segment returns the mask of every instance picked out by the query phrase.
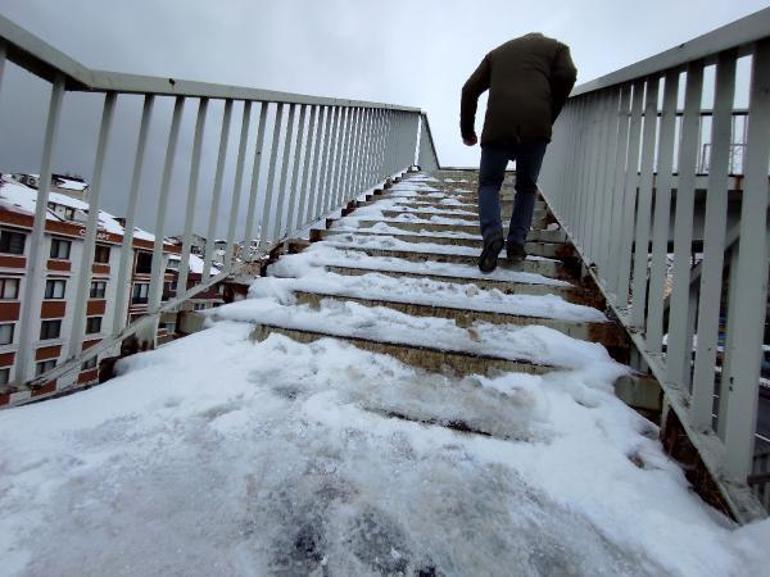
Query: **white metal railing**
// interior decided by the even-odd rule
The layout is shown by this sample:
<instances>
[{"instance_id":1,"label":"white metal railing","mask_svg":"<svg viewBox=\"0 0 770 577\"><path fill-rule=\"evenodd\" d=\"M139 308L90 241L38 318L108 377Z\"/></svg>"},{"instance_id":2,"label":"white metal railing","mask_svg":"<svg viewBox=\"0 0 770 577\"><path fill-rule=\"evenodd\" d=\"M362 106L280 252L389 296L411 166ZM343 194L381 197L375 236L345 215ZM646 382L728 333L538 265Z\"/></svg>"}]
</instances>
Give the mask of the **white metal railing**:
<instances>
[{"instance_id":1,"label":"white metal railing","mask_svg":"<svg viewBox=\"0 0 770 577\"><path fill-rule=\"evenodd\" d=\"M391 175L406 169L415 162L420 118L425 118L419 109L378 103L301 95L248 88L91 70L0 16L0 89L8 62L51 84L33 228L26 256L28 264L21 299L21 314L18 322L15 385L31 388L80 369L81 363L119 345L121 341L138 333L154 336L160 313L174 310L183 301L217 283L282 241ZM33 376L36 330L40 323L40 301L32 297L46 277L46 256L43 249L49 193L64 99L90 98L85 93L104 94L90 190L88 216L74 302L73 322L64 361L52 370ZM116 110L126 94L128 98L144 97L131 179L115 299L107 304L114 312L112 325L97 346L83 350L88 294L103 195L105 156L113 138ZM156 206L147 316L128 323L127 310L131 277L133 236L141 185L151 137L152 116L160 101L173 101L162 173L153 201ZM200 169L206 151L203 141L212 101L223 102L214 180L209 199L204 272L198 285L188 289L188 265L200 177ZM190 166L183 205L171 208L185 214L177 297L164 303L162 299L165 276L164 250L173 173L179 166ZM221 271L211 277L213 245L221 213L230 201L226 229L228 253ZM196 106L193 145L186 157L179 145L185 107ZM234 117L241 119L233 180L226 183L225 169L234 152L229 142ZM240 212L244 194L249 196L244 220ZM235 255L236 241L242 241L243 254Z\"/></svg>"},{"instance_id":2,"label":"white metal railing","mask_svg":"<svg viewBox=\"0 0 770 577\"><path fill-rule=\"evenodd\" d=\"M557 218L568 233L618 318L628 329L641 355L640 367L648 367L663 385L668 406L675 411L736 514L743 519L762 514L746 483L754 480L755 442L761 362L765 340L768 266L768 165L770 161L770 9L766 9L678 47L576 88L557 122L541 178L542 191ZM736 116L748 123L741 145L741 177L732 178ZM701 178L703 143L708 142L708 176ZM694 222L702 222L702 245L695 242ZM735 106L742 96L748 100L748 111ZM742 66L749 72L746 79L735 71ZM703 138L703 114L710 118ZM714 109L705 111L703 103L712 100ZM761 494L769 488L752 483ZM667 265L673 251L673 269Z\"/></svg>"}]
</instances>

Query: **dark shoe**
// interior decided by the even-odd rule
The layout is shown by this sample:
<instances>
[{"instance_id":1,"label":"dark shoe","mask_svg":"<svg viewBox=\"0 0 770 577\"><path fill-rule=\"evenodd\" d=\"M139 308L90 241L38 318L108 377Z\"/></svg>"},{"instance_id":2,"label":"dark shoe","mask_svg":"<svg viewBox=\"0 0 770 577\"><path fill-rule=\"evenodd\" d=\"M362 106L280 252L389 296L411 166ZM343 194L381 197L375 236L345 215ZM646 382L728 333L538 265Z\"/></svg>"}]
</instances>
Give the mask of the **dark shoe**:
<instances>
[{"instance_id":1,"label":"dark shoe","mask_svg":"<svg viewBox=\"0 0 770 577\"><path fill-rule=\"evenodd\" d=\"M483 249L479 261L479 268L482 273L492 273L497 267L498 256L504 245L504 241L501 235L493 237L487 241L485 240Z\"/></svg>"},{"instance_id":2,"label":"dark shoe","mask_svg":"<svg viewBox=\"0 0 770 577\"><path fill-rule=\"evenodd\" d=\"M506 244L507 259L509 263L513 265L517 265L526 259L527 255L524 245L519 243L508 240Z\"/></svg>"}]
</instances>

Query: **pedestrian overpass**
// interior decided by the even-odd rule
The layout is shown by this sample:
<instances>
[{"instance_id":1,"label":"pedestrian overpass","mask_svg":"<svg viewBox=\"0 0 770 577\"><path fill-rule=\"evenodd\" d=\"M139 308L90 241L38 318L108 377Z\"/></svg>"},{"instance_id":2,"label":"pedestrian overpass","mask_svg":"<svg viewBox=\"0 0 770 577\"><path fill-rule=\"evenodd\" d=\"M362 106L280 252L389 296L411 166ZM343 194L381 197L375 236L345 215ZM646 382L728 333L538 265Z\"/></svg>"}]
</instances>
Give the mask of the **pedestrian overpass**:
<instances>
[{"instance_id":1,"label":"pedestrian overpass","mask_svg":"<svg viewBox=\"0 0 770 577\"><path fill-rule=\"evenodd\" d=\"M15 380L5 390L7 431L26 431L35 422L46 435L66 436L55 427L63 410L64 427L87 451L134 442L138 448L149 431L164 430L154 450L165 453L178 427L180 444L202 420L217 434L195 451L232 450L233 434L255 449L251 471L208 470L218 484L191 485L191 462L181 459L179 471L152 460L151 452L131 454L137 467L157 467L158 490L184 510L179 491L188 492L210 513L227 506L211 495L225 489L245 495L248 514L232 539L270 538L266 542L283 553L265 566L274 574L501 574L494 562L495 550L509 567L523 559L512 550L527 548L525 574L584 574L602 562L610 574L690 574L697 562L678 568L653 546L632 554L588 514L528 490L529 472L510 477L500 474L502 455L526 464L530 472L552 459L541 490L569 493L588 486L593 473L604 495L577 496L583 506L608 507L610 517L623 507L643 509L661 486L659 498L672 504L672 520L684 498L665 483L656 486L660 475L683 476L701 499L740 525L765 518L770 507L770 444L760 425L767 420L767 221L770 161L770 8L574 89L555 127L540 180L541 195L528 245L529 258L516 270L503 267L491 275L480 275L474 258L481 249L475 213L477 172L441 166L426 113L422 109L88 69L19 27L0 17L0 108L8 82L24 73L50 85L39 183L49 182L57 166L57 139L67 103L100 98L84 249L77 277L71 279L74 316L67 352L57 366L40 375L33 374L40 312L32 298L22 298L15 323ZM130 143L132 165L116 299L108 303L116 319L97 345L84 348L99 211L111 184L104 167L117 138L126 137L115 118L137 120ZM254 283L248 298L216 309L198 323L205 330L119 364L117 378L88 392L78 390L75 378L84 362L120 354L121 343L132 337L153 349L160 316L224 280ZM130 323L127 316L133 233L141 202L156 207L147 315ZM195 207L207 202L206 239L222 235L230 248L222 270L187 288L191 239L199 228ZM29 294L47 278L45 238L49 188L39 186L22 290ZM164 242L171 213L184 214L178 296L164 300ZM525 530L548 536L561 525L582 536L571 542L513 542L499 535ZM103 463L139 482L129 492L117 477L92 477L109 484L115 508L126 491L139 498L146 481L122 465ZM606 444L608 480L580 443L559 445L573 433L592 447L605 447L587 431L599 431ZM50 505L88 528L94 517L86 504ZM145 163L153 151L163 150L158 183L146 184ZM514 494L532 516L526 523L494 495ZM62 539L74 553L61 567L77 566L77 552L84 546L66 528ZM115 512L117 522L140 523L149 510ZM180 420L187 393L205 408ZM634 471L620 472L609 451L622 451ZM201 166L209 164L215 171L209 188L201 184ZM244 362L246 388L227 380ZM130 546L149 546L132 528L125 530ZM136 419L153 419L141 432L123 427ZM422 516L402 505L423 503L432 512ZM6 488L7 500L18 497L13 473ZM696 526L701 518L682 509L681 518ZM11 434L8 441L20 456L26 448ZM661 447L679 463L675 467L656 453ZM41 559L38 569L57 566L53 557ZM281 518L293 520L286 527L264 526ZM189 526L174 513L174 532ZM0 507L20 515L18 501ZM9 456L9 471L25 457ZM96 565L105 557L82 554ZM262 394L253 406L242 399Z\"/></svg>"}]
</instances>

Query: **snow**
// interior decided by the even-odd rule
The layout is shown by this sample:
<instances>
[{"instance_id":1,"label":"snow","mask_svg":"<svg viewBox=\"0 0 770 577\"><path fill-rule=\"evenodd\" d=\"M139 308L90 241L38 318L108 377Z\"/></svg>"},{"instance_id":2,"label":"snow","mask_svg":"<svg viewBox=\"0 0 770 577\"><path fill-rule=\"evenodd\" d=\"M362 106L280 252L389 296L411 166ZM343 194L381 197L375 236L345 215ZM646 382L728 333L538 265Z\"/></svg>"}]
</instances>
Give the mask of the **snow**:
<instances>
[{"instance_id":1,"label":"snow","mask_svg":"<svg viewBox=\"0 0 770 577\"><path fill-rule=\"evenodd\" d=\"M69 178L58 176L54 176L57 186L60 188L68 189L76 191L83 191L88 187L88 183L84 181L80 180L74 180Z\"/></svg>"},{"instance_id":2,"label":"snow","mask_svg":"<svg viewBox=\"0 0 770 577\"><path fill-rule=\"evenodd\" d=\"M768 561L770 521L737 530L693 496L679 468L662 453L654 428L614 397L609 383L624 370L599 353L577 370L537 376L517 374L462 379L421 373L386 356L367 353L328 338L305 346L275 334L259 344L249 340L249 323L219 322L206 331L119 363L122 377L77 395L0 413L0 554L3 576L122 576L391 575L402 574L475 575L533 575L667 575L709 577L761 575ZM440 425L458 419L482 434L462 434Z\"/></svg>"},{"instance_id":3,"label":"snow","mask_svg":"<svg viewBox=\"0 0 770 577\"><path fill-rule=\"evenodd\" d=\"M417 253L423 253L449 255L458 255L479 257L479 248L457 245L448 245L426 242L408 242L391 235L358 235L350 233L323 242L339 248L376 248L385 250L406 251ZM559 263L554 259L533 255L528 255L526 260Z\"/></svg>"},{"instance_id":4,"label":"snow","mask_svg":"<svg viewBox=\"0 0 770 577\"><path fill-rule=\"evenodd\" d=\"M118 362L118 377L98 387L62 398L0 412L0 576L131 577L446 576L613 576L738 577L767 575L770 564L770 519L740 529L694 495L679 465L663 453L657 428L614 396L614 382L631 371L611 358L602 345L575 339L540 325L515 326L476 322L461 327L451 319L411 316L389 309L324 298L318 306L296 305L292 290L319 290L341 295L360 295L575 320L604 321L600 312L553 296L530 297L425 279L395 278L373 272L354 278L321 271L331 265L568 286L564 281L503 269L484 276L473 266L375 257L320 241L299 254L282 256L250 289L248 299L207 311L207 330ZM389 356L362 351L341 340L326 338L305 345L274 333L258 342L254 328L258 323L538 363L546 374L500 373L462 377L420 371Z\"/></svg>"},{"instance_id":5,"label":"snow","mask_svg":"<svg viewBox=\"0 0 770 577\"><path fill-rule=\"evenodd\" d=\"M188 260L189 264L189 272L197 274L201 274L203 273L205 261L199 256L191 253ZM215 276L221 272L217 265L211 264L210 271L210 276ZM181 256L179 255L173 254L168 257L172 260L181 261Z\"/></svg>"},{"instance_id":6,"label":"snow","mask_svg":"<svg viewBox=\"0 0 770 577\"><path fill-rule=\"evenodd\" d=\"M385 271L430 274L453 277L539 284L568 287L570 283L535 273L521 272L499 267L494 272L486 274L480 272L477 266L432 261L414 262L399 258L380 256L370 256L353 248L339 248L325 242L318 242L313 244L302 253L311 257L306 264L319 266L326 265L347 266L365 269Z\"/></svg>"},{"instance_id":7,"label":"snow","mask_svg":"<svg viewBox=\"0 0 770 577\"><path fill-rule=\"evenodd\" d=\"M265 292L277 295L281 304L292 304L291 291L319 292L334 295L385 300L434 306L443 306L461 309L587 322L607 322L606 316L595 308L571 303L558 296L508 295L498 290L483 290L474 285L451 283L422 278L396 278L376 273L353 277L324 272L322 267L312 265L316 260L316 253L308 251L297 254L284 256L269 268L269 274L279 276L255 279L251 292Z\"/></svg>"},{"instance_id":8,"label":"snow","mask_svg":"<svg viewBox=\"0 0 770 577\"><path fill-rule=\"evenodd\" d=\"M20 208L23 213L34 215L36 211L37 190L31 188L16 181L11 176L3 175L0 179L0 206L17 212ZM61 193L49 191L49 202L72 208L83 213L76 223L85 226L89 204ZM116 217L104 210L99 210L99 229L112 234L122 236L125 230ZM139 228L134 228L134 238L154 242L155 238L153 234ZM48 209L46 220L66 221Z\"/></svg>"},{"instance_id":9,"label":"snow","mask_svg":"<svg viewBox=\"0 0 770 577\"><path fill-rule=\"evenodd\" d=\"M360 223L355 226L345 226L349 223L344 222L340 223L334 223L331 230L342 232L349 232L353 233L357 232L387 234L394 236L404 235L446 238L453 238L475 240L481 240L480 234L474 234L462 231L449 230L445 231L432 231L428 230L412 231L402 229L395 226L391 226L391 224L401 222L396 220L381 220L370 226L361 226Z\"/></svg>"}]
</instances>

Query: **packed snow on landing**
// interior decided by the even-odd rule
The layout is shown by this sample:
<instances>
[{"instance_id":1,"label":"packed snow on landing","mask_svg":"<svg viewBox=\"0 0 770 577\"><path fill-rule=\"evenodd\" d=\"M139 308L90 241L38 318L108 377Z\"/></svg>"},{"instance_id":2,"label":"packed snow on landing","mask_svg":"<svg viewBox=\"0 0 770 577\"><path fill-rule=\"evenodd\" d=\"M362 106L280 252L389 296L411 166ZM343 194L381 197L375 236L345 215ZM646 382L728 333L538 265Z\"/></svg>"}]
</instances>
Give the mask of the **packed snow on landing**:
<instances>
[{"instance_id":1,"label":"packed snow on landing","mask_svg":"<svg viewBox=\"0 0 770 577\"><path fill-rule=\"evenodd\" d=\"M355 277L345 276L324 271L322 267L314 266L316 259L313 253L304 252L293 255L286 255L269 267L269 274L283 278L267 277L257 279L252 286L252 293L258 292L273 294L284 304L290 304L293 300L292 291L304 291L334 295L394 301L398 302L546 318L588 322L606 322L605 314L594 308L571 303L556 295L539 296L531 295L507 295L498 290L483 290L472 284L462 284L432 280L427 278L397 278L373 272Z\"/></svg>"},{"instance_id":2,"label":"packed snow on landing","mask_svg":"<svg viewBox=\"0 0 770 577\"><path fill-rule=\"evenodd\" d=\"M251 324L222 322L202 332L119 363L120 377L98 387L67 397L0 413L0 569L3 577L128 577L381 576L385 575L506 576L608 575L710 577L761 575L767 566L769 521L737 530L693 495L679 468L662 453L654 428L613 396L610 382L625 369L599 355L575 371L536 376L518 374L461 379L418 372L386 356L367 353L328 338L308 345L275 335L260 343L250 340ZM446 426L462 421L472 433L457 432Z\"/></svg>"}]
</instances>

